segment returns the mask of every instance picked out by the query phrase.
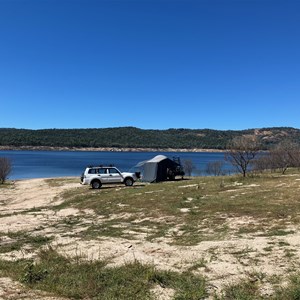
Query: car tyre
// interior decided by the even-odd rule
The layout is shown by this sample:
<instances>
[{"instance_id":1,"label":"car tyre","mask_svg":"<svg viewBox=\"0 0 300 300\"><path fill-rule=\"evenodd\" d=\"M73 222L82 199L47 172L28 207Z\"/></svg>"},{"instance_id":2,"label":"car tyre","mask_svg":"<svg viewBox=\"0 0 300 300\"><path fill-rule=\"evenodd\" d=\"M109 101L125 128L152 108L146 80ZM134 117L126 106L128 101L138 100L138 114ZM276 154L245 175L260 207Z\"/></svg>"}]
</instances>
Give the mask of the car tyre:
<instances>
[{"instance_id":1,"label":"car tyre","mask_svg":"<svg viewBox=\"0 0 300 300\"><path fill-rule=\"evenodd\" d=\"M96 180L92 181L91 185L93 189L100 189L102 185L100 181L99 180Z\"/></svg>"},{"instance_id":2,"label":"car tyre","mask_svg":"<svg viewBox=\"0 0 300 300\"><path fill-rule=\"evenodd\" d=\"M124 182L125 184L125 186L132 186L133 184L133 179L131 178L126 178Z\"/></svg>"}]
</instances>

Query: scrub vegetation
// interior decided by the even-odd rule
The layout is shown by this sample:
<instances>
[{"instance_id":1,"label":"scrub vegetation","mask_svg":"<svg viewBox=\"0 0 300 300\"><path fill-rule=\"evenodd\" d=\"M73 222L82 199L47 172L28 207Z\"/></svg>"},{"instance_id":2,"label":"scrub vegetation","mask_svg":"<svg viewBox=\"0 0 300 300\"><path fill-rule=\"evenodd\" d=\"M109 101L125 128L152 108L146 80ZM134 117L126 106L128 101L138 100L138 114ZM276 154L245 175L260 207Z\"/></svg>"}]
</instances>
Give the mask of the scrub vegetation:
<instances>
[{"instance_id":1,"label":"scrub vegetation","mask_svg":"<svg viewBox=\"0 0 300 300\"><path fill-rule=\"evenodd\" d=\"M42 147L97 148L105 147L118 148L151 148L192 149L196 148L201 149L218 149L222 150L226 149L230 141L241 136L256 136L260 145L261 149L269 149L281 142L287 141L299 144L300 138L300 130L295 128L281 127L242 130L238 131L230 130L188 129L148 130L132 127L119 127L115 128L83 129L52 129L36 130L5 128L0 128L0 146L5 146L20 149L20 147Z\"/></svg>"},{"instance_id":2,"label":"scrub vegetation","mask_svg":"<svg viewBox=\"0 0 300 300\"><path fill-rule=\"evenodd\" d=\"M151 289L158 285L164 288L169 288L174 289L174 299L202 299L207 295L204 277L194 275L190 272L186 272L181 274L169 271L161 271L157 270L151 265L144 265L136 261L124 264L123 266L111 268L106 266L107 262L103 261L99 261L93 262L89 261L79 262L75 259L71 260L58 254L50 248L48 250L39 252L39 263L36 264L31 261L21 261L9 263L5 262L0 262L0 267L2 275L9 276L20 280L29 287L43 290L73 299L154 299Z\"/></svg>"},{"instance_id":3,"label":"scrub vegetation","mask_svg":"<svg viewBox=\"0 0 300 300\"><path fill-rule=\"evenodd\" d=\"M244 178L237 176L201 177L173 182L165 182L157 184L137 184L132 188L120 187L116 188L109 186L98 191L88 189L68 191L63 194L65 201L54 209L58 210L70 206L80 209L92 209L96 214L104 217L100 224L93 223L84 234L85 239L94 234L108 236L130 236L134 239L135 233L147 233L147 239L162 237L168 238L170 244L193 245L206 240L217 240L233 234L241 236L250 232L264 236L289 234L285 229L287 225L300 223L300 182L297 174L293 176L283 176L277 173L267 173ZM229 229L227 222L228 218L252 218L257 221L252 225L239 226L236 230ZM48 181L54 184L55 179ZM208 232L207 228L214 229ZM176 234L177 230L181 234Z\"/></svg>"},{"instance_id":4,"label":"scrub vegetation","mask_svg":"<svg viewBox=\"0 0 300 300\"><path fill-rule=\"evenodd\" d=\"M0 254L0 277L10 277L31 291L41 290L55 296L70 299L267 299L299 299L299 273L300 183L300 171L289 168L284 175L280 172L270 172L252 173L245 177L241 175L228 176L198 177L153 184L136 183L133 187L107 186L99 190L77 184L77 179L48 179L43 182L50 189L60 189L60 193L47 205L15 211L18 218L31 216L38 221L31 230L7 231L2 228ZM7 211L1 210L1 223L10 217ZM96 252L88 254L94 247ZM4 189L8 194L10 189Z\"/></svg>"}]
</instances>

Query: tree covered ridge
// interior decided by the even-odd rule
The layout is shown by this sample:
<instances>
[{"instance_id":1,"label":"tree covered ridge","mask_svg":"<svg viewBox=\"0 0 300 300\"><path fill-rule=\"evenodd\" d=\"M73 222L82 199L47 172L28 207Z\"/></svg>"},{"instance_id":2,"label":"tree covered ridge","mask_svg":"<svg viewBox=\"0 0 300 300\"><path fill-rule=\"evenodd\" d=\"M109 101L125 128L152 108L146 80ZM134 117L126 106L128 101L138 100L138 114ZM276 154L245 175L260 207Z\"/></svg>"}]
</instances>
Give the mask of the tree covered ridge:
<instances>
[{"instance_id":1,"label":"tree covered ridge","mask_svg":"<svg viewBox=\"0 0 300 300\"><path fill-rule=\"evenodd\" d=\"M300 130L289 127L277 127L256 129L238 130L187 129L182 128L162 130L142 129L134 127L117 127L113 128L75 129L46 129L38 130L7 128L0 128L0 146L6 146L19 147L23 146L44 147L73 147L71 148L96 147L139 148L150 148L199 149L217 149L224 150L232 139L241 136L256 136L260 144L261 149L268 149L281 142L287 141L300 144Z\"/></svg>"}]
</instances>

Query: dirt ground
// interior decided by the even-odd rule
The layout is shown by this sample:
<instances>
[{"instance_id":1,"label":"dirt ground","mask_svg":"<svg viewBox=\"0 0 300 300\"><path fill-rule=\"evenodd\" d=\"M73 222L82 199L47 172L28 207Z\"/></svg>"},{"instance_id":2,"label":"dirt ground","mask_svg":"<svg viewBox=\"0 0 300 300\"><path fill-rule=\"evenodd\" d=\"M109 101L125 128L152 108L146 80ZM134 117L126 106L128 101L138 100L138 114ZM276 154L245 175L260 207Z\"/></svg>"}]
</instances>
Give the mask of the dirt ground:
<instances>
[{"instance_id":1,"label":"dirt ground","mask_svg":"<svg viewBox=\"0 0 300 300\"><path fill-rule=\"evenodd\" d=\"M195 246L178 246L170 245L162 238L152 242L147 241L141 233L140 239L130 240L119 238L104 238L100 240L83 241L75 235L82 230L84 226L89 224L92 217L101 223L101 218L97 216L90 210L80 211L73 208L66 208L58 211L51 208L61 203L60 194L68 189L79 188L88 188L72 181L60 186L51 186L43 179L32 179L28 180L16 181L13 187L0 189L0 234L1 232L0 242L5 243L9 238L4 233L26 231L46 236L55 236L52 245L59 252L68 256L80 255L88 259L98 259L109 258L112 265L117 265L134 260L146 263L151 263L160 269L183 271L198 263L200 265L194 271L204 275L208 280L211 291L219 291L227 284L231 284L246 276L252 276L254 281L263 276L274 277L287 275L292 268L298 268L300 264L300 235L296 228L290 227L295 233L284 236L252 236L248 238L238 238L234 236L226 240L202 242ZM0 278L0 299L58 299L37 291L28 291L19 283L15 282L8 278ZM27 258L34 257L38 254L31 249L21 249L23 250L0 254L1 259L12 260L19 258ZM78 216L83 221L71 232L67 232L57 224L71 216ZM229 227L256 223L252 218L231 218L228 224ZM158 299L172 299L172 290L157 291L155 293ZM273 292L267 282L263 287L262 293L267 295ZM292 259L287 253L293 253Z\"/></svg>"}]
</instances>

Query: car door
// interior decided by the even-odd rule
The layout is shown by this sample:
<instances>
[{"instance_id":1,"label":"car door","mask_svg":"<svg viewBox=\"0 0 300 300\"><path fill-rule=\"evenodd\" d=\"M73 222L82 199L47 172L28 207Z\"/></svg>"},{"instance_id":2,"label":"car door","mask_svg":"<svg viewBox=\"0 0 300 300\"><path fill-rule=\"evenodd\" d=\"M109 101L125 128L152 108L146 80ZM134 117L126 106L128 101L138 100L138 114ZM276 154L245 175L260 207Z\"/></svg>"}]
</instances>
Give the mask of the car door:
<instances>
[{"instance_id":1,"label":"car door","mask_svg":"<svg viewBox=\"0 0 300 300\"><path fill-rule=\"evenodd\" d=\"M102 183L108 183L109 181L109 176L108 169L106 168L100 168L99 170L98 168L98 173Z\"/></svg>"},{"instance_id":2,"label":"car door","mask_svg":"<svg viewBox=\"0 0 300 300\"><path fill-rule=\"evenodd\" d=\"M113 168L109 168L108 170L109 176L109 182L112 183L119 183L123 182L123 178L121 174L117 169Z\"/></svg>"}]
</instances>

